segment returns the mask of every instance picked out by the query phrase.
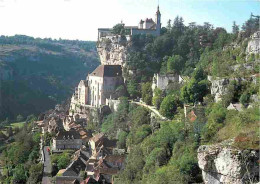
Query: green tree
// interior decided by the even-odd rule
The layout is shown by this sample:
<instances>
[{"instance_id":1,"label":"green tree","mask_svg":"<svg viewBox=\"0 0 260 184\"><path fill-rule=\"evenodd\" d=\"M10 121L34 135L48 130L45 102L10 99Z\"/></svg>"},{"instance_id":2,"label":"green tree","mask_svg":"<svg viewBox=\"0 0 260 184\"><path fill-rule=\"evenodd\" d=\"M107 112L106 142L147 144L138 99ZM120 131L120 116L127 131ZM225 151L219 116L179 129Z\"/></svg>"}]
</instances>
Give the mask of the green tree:
<instances>
[{"instance_id":1,"label":"green tree","mask_svg":"<svg viewBox=\"0 0 260 184\"><path fill-rule=\"evenodd\" d=\"M157 88L154 90L154 95L152 99L152 104L158 109L159 109L161 104L163 100L163 93L161 89Z\"/></svg>"},{"instance_id":2,"label":"green tree","mask_svg":"<svg viewBox=\"0 0 260 184\"><path fill-rule=\"evenodd\" d=\"M129 94L132 99L135 99L139 94L138 89L138 85L135 80L130 80L127 84L127 89Z\"/></svg>"},{"instance_id":3,"label":"green tree","mask_svg":"<svg viewBox=\"0 0 260 184\"><path fill-rule=\"evenodd\" d=\"M29 177L27 181L28 184L32 184L41 183L42 176L42 172L43 166L40 162L39 164L35 164L30 167L29 172Z\"/></svg>"},{"instance_id":4,"label":"green tree","mask_svg":"<svg viewBox=\"0 0 260 184\"><path fill-rule=\"evenodd\" d=\"M239 26L235 23L237 22L233 21L232 32L233 34L237 35L239 32Z\"/></svg>"},{"instance_id":5,"label":"green tree","mask_svg":"<svg viewBox=\"0 0 260 184\"><path fill-rule=\"evenodd\" d=\"M14 183L25 183L27 178L25 170L23 165L21 164L20 164L16 166L13 172L13 179Z\"/></svg>"},{"instance_id":6,"label":"green tree","mask_svg":"<svg viewBox=\"0 0 260 184\"><path fill-rule=\"evenodd\" d=\"M124 131L120 131L119 135L118 136L117 147L122 149L125 148L126 148L126 140L128 133Z\"/></svg>"},{"instance_id":7,"label":"green tree","mask_svg":"<svg viewBox=\"0 0 260 184\"><path fill-rule=\"evenodd\" d=\"M241 102L244 106L248 104L250 100L250 94L248 92L244 92L240 97L239 102L240 100L240 104Z\"/></svg>"},{"instance_id":8,"label":"green tree","mask_svg":"<svg viewBox=\"0 0 260 184\"><path fill-rule=\"evenodd\" d=\"M206 77L202 68L199 68L193 72L191 80L182 87L181 92L181 97L185 103L190 103L203 102L203 97L207 95L209 91L208 86L208 81L205 79Z\"/></svg>"},{"instance_id":9,"label":"green tree","mask_svg":"<svg viewBox=\"0 0 260 184\"><path fill-rule=\"evenodd\" d=\"M62 156L58 159L57 164L59 171L61 169L65 169L68 165L70 162L70 157L68 153L64 153L66 154L62 154Z\"/></svg>"},{"instance_id":10,"label":"green tree","mask_svg":"<svg viewBox=\"0 0 260 184\"><path fill-rule=\"evenodd\" d=\"M177 109L178 101L177 103L178 99L175 96L171 95L169 95L165 97L162 102L160 108L160 113L164 116L170 119L172 119L173 118L175 113Z\"/></svg>"},{"instance_id":11,"label":"green tree","mask_svg":"<svg viewBox=\"0 0 260 184\"><path fill-rule=\"evenodd\" d=\"M113 28L112 33L117 35L121 35L122 36L126 34L126 30L125 29L124 24L120 23L121 24L116 24Z\"/></svg>"},{"instance_id":12,"label":"green tree","mask_svg":"<svg viewBox=\"0 0 260 184\"><path fill-rule=\"evenodd\" d=\"M145 83L143 83L142 86L142 98L144 102L148 105L151 105L152 99L152 92L151 83L149 82Z\"/></svg>"},{"instance_id":13,"label":"green tree","mask_svg":"<svg viewBox=\"0 0 260 184\"><path fill-rule=\"evenodd\" d=\"M171 58L170 56L167 62L167 73L173 73L180 74L182 69L184 65L184 61L182 57L178 55L173 55Z\"/></svg>"}]
</instances>

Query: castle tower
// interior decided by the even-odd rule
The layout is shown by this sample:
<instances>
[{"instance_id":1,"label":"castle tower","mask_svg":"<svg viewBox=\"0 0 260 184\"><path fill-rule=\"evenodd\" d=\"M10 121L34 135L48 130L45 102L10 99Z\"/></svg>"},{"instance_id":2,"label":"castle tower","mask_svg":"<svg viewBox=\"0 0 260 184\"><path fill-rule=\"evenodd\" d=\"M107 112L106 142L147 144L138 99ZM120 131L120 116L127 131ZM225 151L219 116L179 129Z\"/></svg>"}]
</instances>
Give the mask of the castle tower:
<instances>
[{"instance_id":1,"label":"castle tower","mask_svg":"<svg viewBox=\"0 0 260 184\"><path fill-rule=\"evenodd\" d=\"M156 28L157 34L160 35L161 25L161 14L159 9L159 5L158 4L156 15L155 14Z\"/></svg>"}]
</instances>

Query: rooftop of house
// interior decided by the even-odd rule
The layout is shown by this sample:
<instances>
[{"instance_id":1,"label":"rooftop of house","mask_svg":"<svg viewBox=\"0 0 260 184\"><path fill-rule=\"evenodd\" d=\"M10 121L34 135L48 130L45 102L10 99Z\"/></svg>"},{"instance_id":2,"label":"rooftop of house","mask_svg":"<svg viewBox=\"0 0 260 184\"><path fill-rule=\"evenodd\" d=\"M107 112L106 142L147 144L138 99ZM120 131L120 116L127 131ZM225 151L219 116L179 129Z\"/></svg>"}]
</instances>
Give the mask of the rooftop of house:
<instances>
[{"instance_id":1,"label":"rooftop of house","mask_svg":"<svg viewBox=\"0 0 260 184\"><path fill-rule=\"evenodd\" d=\"M104 133L97 133L99 134L95 134L90 140L94 142L97 142L104 137Z\"/></svg>"},{"instance_id":2,"label":"rooftop of house","mask_svg":"<svg viewBox=\"0 0 260 184\"><path fill-rule=\"evenodd\" d=\"M85 170L86 166L86 165L81 159L77 159L77 160L71 162L71 163L66 169L63 173L62 176L79 176L80 172L80 171Z\"/></svg>"},{"instance_id":3,"label":"rooftop of house","mask_svg":"<svg viewBox=\"0 0 260 184\"><path fill-rule=\"evenodd\" d=\"M123 163L125 159L125 156L121 155L108 155L103 159L107 162L114 163Z\"/></svg>"},{"instance_id":4,"label":"rooftop of house","mask_svg":"<svg viewBox=\"0 0 260 184\"><path fill-rule=\"evenodd\" d=\"M107 77L113 77L122 76L122 70L121 65L100 65L90 74L88 75L90 76Z\"/></svg>"},{"instance_id":5,"label":"rooftop of house","mask_svg":"<svg viewBox=\"0 0 260 184\"><path fill-rule=\"evenodd\" d=\"M59 131L56 135L56 140L63 140L64 138L67 139L80 139L80 135L79 132L75 131L77 130L72 129L68 131L63 130Z\"/></svg>"},{"instance_id":6,"label":"rooftop of house","mask_svg":"<svg viewBox=\"0 0 260 184\"><path fill-rule=\"evenodd\" d=\"M239 103L235 104L230 103L230 105L226 108L229 110L233 109L238 111L242 111L243 109L242 110L243 105Z\"/></svg>"},{"instance_id":7,"label":"rooftop of house","mask_svg":"<svg viewBox=\"0 0 260 184\"><path fill-rule=\"evenodd\" d=\"M117 140L114 139L110 140L109 139L105 137L103 140L103 146L106 148L110 148L111 149L116 147Z\"/></svg>"}]
</instances>

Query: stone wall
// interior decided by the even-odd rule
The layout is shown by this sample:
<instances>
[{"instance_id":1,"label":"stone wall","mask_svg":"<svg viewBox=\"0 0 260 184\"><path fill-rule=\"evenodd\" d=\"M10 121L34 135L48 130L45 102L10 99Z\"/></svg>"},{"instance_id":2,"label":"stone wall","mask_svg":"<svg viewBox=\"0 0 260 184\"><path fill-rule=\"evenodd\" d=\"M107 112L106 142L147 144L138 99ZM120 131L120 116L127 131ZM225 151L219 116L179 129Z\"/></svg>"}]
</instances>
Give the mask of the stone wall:
<instances>
[{"instance_id":1,"label":"stone wall","mask_svg":"<svg viewBox=\"0 0 260 184\"><path fill-rule=\"evenodd\" d=\"M154 74L152 86L152 89L154 92L155 88L158 88L162 90L166 90L167 86L171 83L181 83L183 81L181 77L179 75L171 74L162 75L160 74Z\"/></svg>"},{"instance_id":2,"label":"stone wall","mask_svg":"<svg viewBox=\"0 0 260 184\"><path fill-rule=\"evenodd\" d=\"M106 105L110 107L108 108L110 108L112 112L117 111L118 107L120 103L120 100L110 99L106 99Z\"/></svg>"},{"instance_id":3,"label":"stone wall","mask_svg":"<svg viewBox=\"0 0 260 184\"><path fill-rule=\"evenodd\" d=\"M206 184L237 184L252 183L259 182L259 162L258 164L259 156L259 151L255 150L240 150L229 146L229 143L220 143L222 144L208 145L204 145L199 147L198 152L198 164L202 171L203 179Z\"/></svg>"}]
</instances>

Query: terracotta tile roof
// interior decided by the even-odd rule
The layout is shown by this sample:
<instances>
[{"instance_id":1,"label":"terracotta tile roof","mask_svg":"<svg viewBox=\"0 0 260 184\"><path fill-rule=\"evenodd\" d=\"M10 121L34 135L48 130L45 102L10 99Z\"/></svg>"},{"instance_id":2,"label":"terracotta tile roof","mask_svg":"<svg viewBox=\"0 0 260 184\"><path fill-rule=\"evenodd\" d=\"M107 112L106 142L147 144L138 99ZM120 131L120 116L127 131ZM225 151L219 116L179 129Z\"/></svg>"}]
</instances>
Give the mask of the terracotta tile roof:
<instances>
[{"instance_id":1,"label":"terracotta tile roof","mask_svg":"<svg viewBox=\"0 0 260 184\"><path fill-rule=\"evenodd\" d=\"M188 115L189 120L192 122L193 122L197 119L197 115L195 113L193 109Z\"/></svg>"},{"instance_id":2,"label":"terracotta tile roof","mask_svg":"<svg viewBox=\"0 0 260 184\"><path fill-rule=\"evenodd\" d=\"M99 65L90 75L90 76L107 77L113 77L122 76L122 70L121 65Z\"/></svg>"}]
</instances>

